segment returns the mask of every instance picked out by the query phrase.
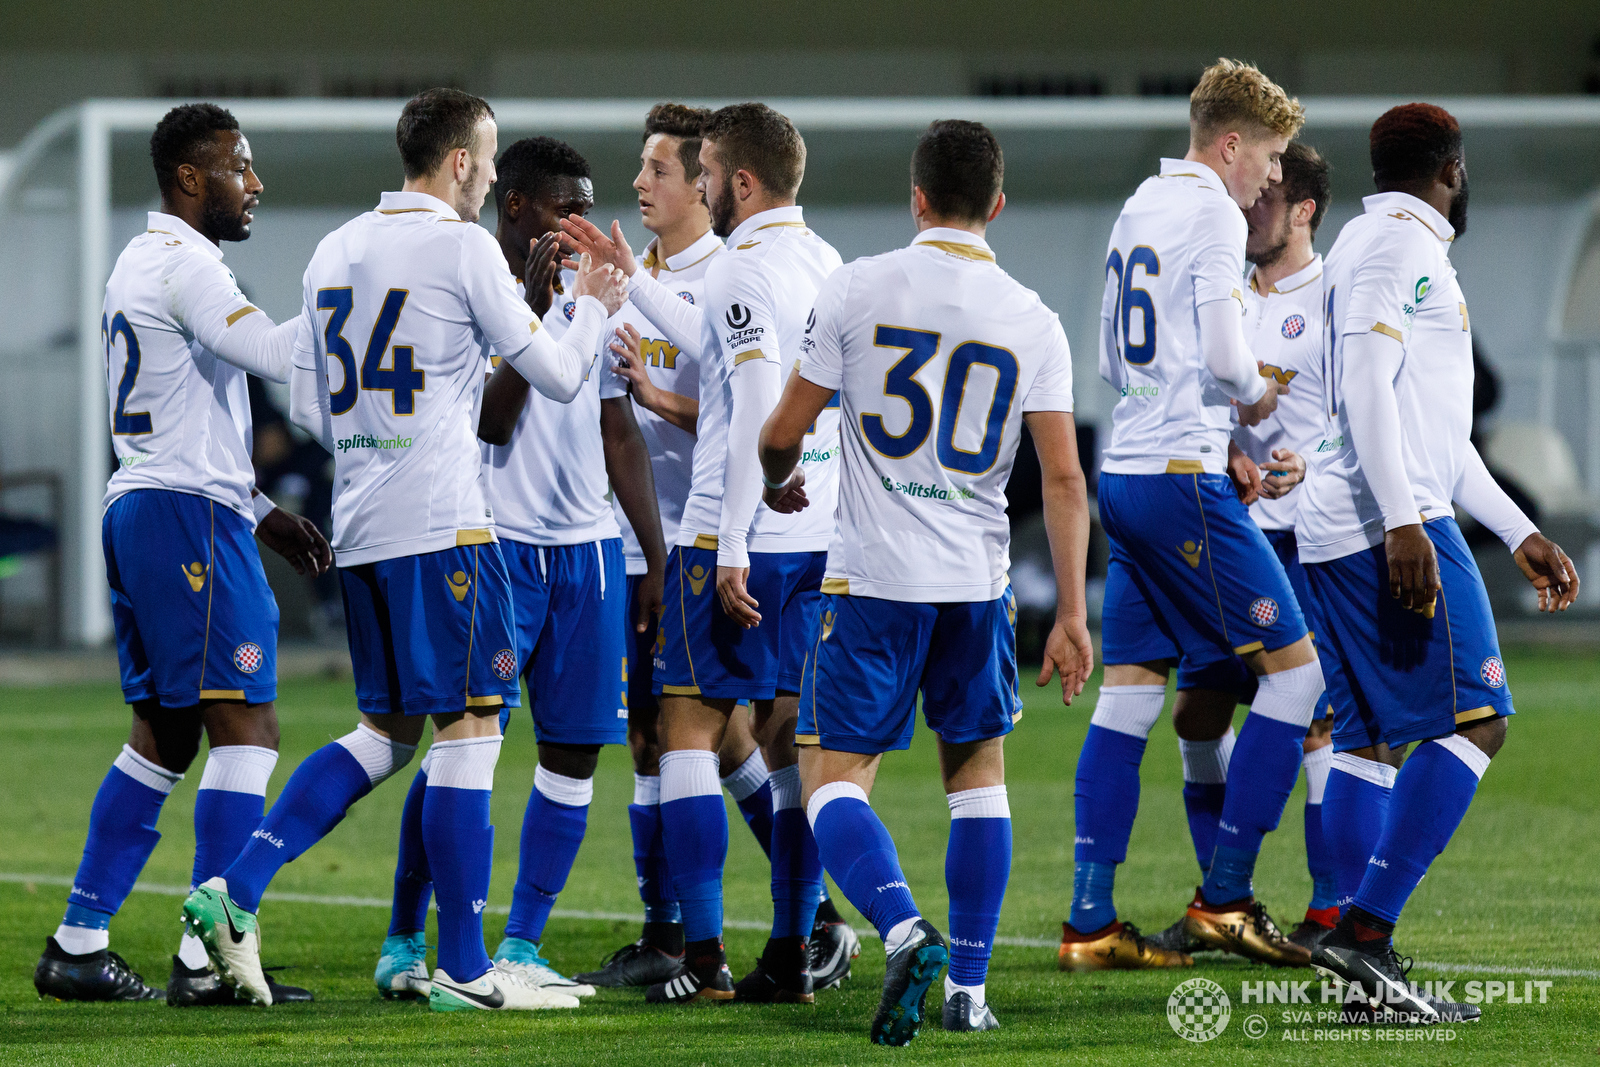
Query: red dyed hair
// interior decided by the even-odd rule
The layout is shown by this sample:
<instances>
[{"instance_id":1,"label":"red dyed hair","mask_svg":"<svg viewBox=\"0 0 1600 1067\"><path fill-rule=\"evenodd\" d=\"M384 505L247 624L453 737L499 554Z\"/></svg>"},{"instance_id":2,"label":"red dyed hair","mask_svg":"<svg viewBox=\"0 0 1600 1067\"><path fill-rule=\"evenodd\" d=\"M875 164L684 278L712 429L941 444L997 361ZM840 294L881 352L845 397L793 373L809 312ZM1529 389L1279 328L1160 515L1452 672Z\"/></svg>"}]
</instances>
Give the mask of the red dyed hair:
<instances>
[{"instance_id":1,"label":"red dyed hair","mask_svg":"<svg viewBox=\"0 0 1600 1067\"><path fill-rule=\"evenodd\" d=\"M1412 103L1391 108L1375 122L1370 132L1370 155L1375 181L1380 189L1433 178L1449 160L1461 157L1462 137L1459 123L1449 112L1433 104Z\"/></svg>"}]
</instances>

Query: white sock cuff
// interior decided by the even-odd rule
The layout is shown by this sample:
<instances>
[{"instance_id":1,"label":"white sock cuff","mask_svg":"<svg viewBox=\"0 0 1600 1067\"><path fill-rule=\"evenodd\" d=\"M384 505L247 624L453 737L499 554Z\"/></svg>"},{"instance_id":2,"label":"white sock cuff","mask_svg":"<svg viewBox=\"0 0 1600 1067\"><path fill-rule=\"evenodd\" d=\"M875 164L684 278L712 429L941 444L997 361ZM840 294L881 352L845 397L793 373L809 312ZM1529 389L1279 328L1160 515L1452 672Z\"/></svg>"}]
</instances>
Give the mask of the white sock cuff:
<instances>
[{"instance_id":1,"label":"white sock cuff","mask_svg":"<svg viewBox=\"0 0 1600 1067\"><path fill-rule=\"evenodd\" d=\"M634 778L635 786L633 800L633 804L643 806L659 806L661 799L661 779L659 775L647 776L635 773Z\"/></svg>"},{"instance_id":2,"label":"white sock cuff","mask_svg":"<svg viewBox=\"0 0 1600 1067\"><path fill-rule=\"evenodd\" d=\"M428 788L440 787L492 792L494 772L503 739L499 735L448 740L434 740L429 751L434 755L428 781Z\"/></svg>"},{"instance_id":3,"label":"white sock cuff","mask_svg":"<svg viewBox=\"0 0 1600 1067\"><path fill-rule=\"evenodd\" d=\"M720 796L722 787L717 773L718 762L716 753L704 750L677 750L664 753L660 756L661 782L660 803L664 804L675 801L700 796Z\"/></svg>"},{"instance_id":4,"label":"white sock cuff","mask_svg":"<svg viewBox=\"0 0 1600 1067\"><path fill-rule=\"evenodd\" d=\"M1468 739L1460 734L1452 734L1445 737L1433 739L1431 743L1436 743L1447 749L1463 763L1481 780L1490 763L1490 757Z\"/></svg>"},{"instance_id":5,"label":"white sock cuff","mask_svg":"<svg viewBox=\"0 0 1600 1067\"><path fill-rule=\"evenodd\" d=\"M722 785L737 802L742 802L761 787L769 779L769 770L759 749L756 749L735 771L720 780Z\"/></svg>"},{"instance_id":6,"label":"white sock cuff","mask_svg":"<svg viewBox=\"0 0 1600 1067\"><path fill-rule=\"evenodd\" d=\"M1228 768L1236 736L1231 726L1222 737L1211 740L1192 741L1180 738L1179 745L1183 768L1183 775L1185 783L1206 784L1226 784Z\"/></svg>"},{"instance_id":7,"label":"white sock cuff","mask_svg":"<svg viewBox=\"0 0 1600 1067\"><path fill-rule=\"evenodd\" d=\"M769 777L771 785L772 807L774 814L782 810L801 808L801 785L799 769L796 765L771 771Z\"/></svg>"},{"instance_id":8,"label":"white sock cuff","mask_svg":"<svg viewBox=\"0 0 1600 1067\"><path fill-rule=\"evenodd\" d=\"M1011 818L1006 785L982 787L946 794L952 819L975 818L1007 819Z\"/></svg>"},{"instance_id":9,"label":"white sock cuff","mask_svg":"<svg viewBox=\"0 0 1600 1067\"><path fill-rule=\"evenodd\" d=\"M112 765L141 784L166 795L171 793L177 782L183 780L184 774L175 773L152 762L141 756L126 743Z\"/></svg>"},{"instance_id":10,"label":"white sock cuff","mask_svg":"<svg viewBox=\"0 0 1600 1067\"><path fill-rule=\"evenodd\" d=\"M823 807L831 801L843 798L856 799L870 806L867 794L855 783L844 781L837 781L823 785L814 791L807 807L808 820L814 829L816 821Z\"/></svg>"},{"instance_id":11,"label":"white sock cuff","mask_svg":"<svg viewBox=\"0 0 1600 1067\"><path fill-rule=\"evenodd\" d=\"M1336 770L1356 777L1385 789L1392 789L1397 775L1397 769L1386 764L1354 756L1348 753L1335 753L1330 759L1330 772Z\"/></svg>"},{"instance_id":12,"label":"white sock cuff","mask_svg":"<svg viewBox=\"0 0 1600 1067\"><path fill-rule=\"evenodd\" d=\"M1322 803L1328 776L1332 766L1333 754L1332 745L1325 745L1302 755L1307 784L1307 804L1318 805Z\"/></svg>"},{"instance_id":13,"label":"white sock cuff","mask_svg":"<svg viewBox=\"0 0 1600 1067\"><path fill-rule=\"evenodd\" d=\"M593 778L577 779L548 771L542 764L537 764L535 772L535 789L547 799L553 802L571 807L587 807L592 803L594 788Z\"/></svg>"},{"instance_id":14,"label":"white sock cuff","mask_svg":"<svg viewBox=\"0 0 1600 1067\"><path fill-rule=\"evenodd\" d=\"M1307 730L1317 712L1322 708L1325 683L1319 661L1315 661L1280 672L1260 676L1257 694L1251 706L1251 712Z\"/></svg>"},{"instance_id":15,"label":"white sock cuff","mask_svg":"<svg viewBox=\"0 0 1600 1067\"><path fill-rule=\"evenodd\" d=\"M1160 716L1165 701L1166 687L1153 685L1104 687L1100 689L1090 724L1141 738L1147 737Z\"/></svg>"},{"instance_id":16,"label":"white sock cuff","mask_svg":"<svg viewBox=\"0 0 1600 1067\"><path fill-rule=\"evenodd\" d=\"M335 743L345 748L362 766L374 787L407 765L416 752L417 745L404 745L384 736L366 724L361 722L354 731L337 739Z\"/></svg>"},{"instance_id":17,"label":"white sock cuff","mask_svg":"<svg viewBox=\"0 0 1600 1067\"><path fill-rule=\"evenodd\" d=\"M268 782L278 759L278 752L261 746L238 745L214 747L209 750L199 786L200 790L228 791L261 796L265 795Z\"/></svg>"}]
</instances>

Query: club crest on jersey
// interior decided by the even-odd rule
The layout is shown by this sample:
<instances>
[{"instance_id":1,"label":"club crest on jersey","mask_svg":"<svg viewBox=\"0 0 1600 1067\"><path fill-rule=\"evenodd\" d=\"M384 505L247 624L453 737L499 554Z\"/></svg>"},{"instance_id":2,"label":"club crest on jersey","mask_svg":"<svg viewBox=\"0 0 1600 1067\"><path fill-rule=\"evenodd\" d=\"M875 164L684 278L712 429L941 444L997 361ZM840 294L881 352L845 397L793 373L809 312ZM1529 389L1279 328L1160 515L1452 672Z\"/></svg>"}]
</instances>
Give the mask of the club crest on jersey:
<instances>
[{"instance_id":1,"label":"club crest on jersey","mask_svg":"<svg viewBox=\"0 0 1600 1067\"><path fill-rule=\"evenodd\" d=\"M741 304L733 303L724 316L729 327L735 330L742 330L749 325L752 316L750 310Z\"/></svg>"},{"instance_id":2,"label":"club crest on jersey","mask_svg":"<svg viewBox=\"0 0 1600 1067\"><path fill-rule=\"evenodd\" d=\"M471 582L467 575L462 571L458 570L446 578L454 598L458 603L463 601L469 589Z\"/></svg>"},{"instance_id":3,"label":"club crest on jersey","mask_svg":"<svg viewBox=\"0 0 1600 1067\"><path fill-rule=\"evenodd\" d=\"M699 596L702 592L709 572L701 565L697 564L690 569L689 576L689 582L693 596Z\"/></svg>"},{"instance_id":4,"label":"club crest on jersey","mask_svg":"<svg viewBox=\"0 0 1600 1067\"><path fill-rule=\"evenodd\" d=\"M1480 669L1480 674L1484 683L1493 688L1499 688L1505 686L1505 673L1502 661L1499 657L1491 656L1484 660Z\"/></svg>"},{"instance_id":5,"label":"club crest on jersey","mask_svg":"<svg viewBox=\"0 0 1600 1067\"><path fill-rule=\"evenodd\" d=\"M264 660L264 656L261 647L253 642L243 642L235 649L233 655L233 663L238 670L247 674L252 674L259 670Z\"/></svg>"},{"instance_id":6,"label":"club crest on jersey","mask_svg":"<svg viewBox=\"0 0 1600 1067\"><path fill-rule=\"evenodd\" d=\"M1281 334L1286 339L1295 339L1304 332L1306 324L1304 317L1297 313L1289 316L1285 319L1281 327Z\"/></svg>"},{"instance_id":7,"label":"club crest on jersey","mask_svg":"<svg viewBox=\"0 0 1600 1067\"><path fill-rule=\"evenodd\" d=\"M575 301L568 301L563 306L563 313L565 317L569 322L574 319L575 311Z\"/></svg>"},{"instance_id":8,"label":"club crest on jersey","mask_svg":"<svg viewBox=\"0 0 1600 1067\"><path fill-rule=\"evenodd\" d=\"M1249 615L1252 622L1259 627L1268 627L1274 624L1279 618L1279 607L1273 599L1266 597L1260 597L1252 602L1249 609Z\"/></svg>"},{"instance_id":9,"label":"club crest on jersey","mask_svg":"<svg viewBox=\"0 0 1600 1067\"><path fill-rule=\"evenodd\" d=\"M193 592L197 593L201 591L205 584L208 566L196 561L181 568Z\"/></svg>"},{"instance_id":10,"label":"club crest on jersey","mask_svg":"<svg viewBox=\"0 0 1600 1067\"><path fill-rule=\"evenodd\" d=\"M510 681L516 674L516 658L511 649L502 649L493 656L491 666L493 673L503 681Z\"/></svg>"},{"instance_id":11,"label":"club crest on jersey","mask_svg":"<svg viewBox=\"0 0 1600 1067\"><path fill-rule=\"evenodd\" d=\"M692 293L685 291L680 291L677 295L682 300L692 305L695 303Z\"/></svg>"},{"instance_id":12,"label":"club crest on jersey","mask_svg":"<svg viewBox=\"0 0 1600 1067\"><path fill-rule=\"evenodd\" d=\"M1186 540L1179 548L1180 553L1191 568L1197 569L1203 547L1203 542L1198 543L1192 540Z\"/></svg>"}]
</instances>

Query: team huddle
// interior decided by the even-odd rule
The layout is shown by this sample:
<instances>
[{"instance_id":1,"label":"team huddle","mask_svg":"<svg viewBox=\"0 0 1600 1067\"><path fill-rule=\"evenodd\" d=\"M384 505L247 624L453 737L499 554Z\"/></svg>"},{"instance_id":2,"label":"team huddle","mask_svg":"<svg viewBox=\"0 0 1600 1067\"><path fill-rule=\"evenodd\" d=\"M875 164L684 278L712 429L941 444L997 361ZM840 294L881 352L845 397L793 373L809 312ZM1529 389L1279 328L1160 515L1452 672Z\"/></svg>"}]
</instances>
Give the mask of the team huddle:
<instances>
[{"instance_id":1,"label":"team huddle","mask_svg":"<svg viewBox=\"0 0 1600 1067\"><path fill-rule=\"evenodd\" d=\"M538 136L499 148L493 112L481 98L437 88L407 102L396 129L405 185L322 240L305 272L302 314L276 325L239 290L219 244L247 239L262 186L238 122L214 104L174 107L150 142L163 204L112 270L102 322L115 452L102 533L131 735L99 790L66 913L34 972L40 994L83 1001L162 998L109 945L109 926L154 848L161 805L208 740L195 811L196 854L167 1003L268 1005L312 999L262 970L259 910L274 874L329 833L352 805L414 760L429 716L434 729L404 802L391 919L374 977L384 997L424 997L433 1011L578 1008L599 987L642 987L649 1003L807 1003L847 978L861 944L827 893L823 870L882 937L887 967L871 1040L906 1045L941 975L944 1030L998 1028L985 985L1013 852L1002 744L1021 716L1005 490L1025 423L1037 452L1058 604L1037 683L1079 696L1094 666L1084 589L1091 512L1076 443L1071 356L1058 316L999 266L984 233L1004 208L1002 149L982 124L940 120L923 133L911 160L912 242L844 265L797 204L807 149L794 125L764 104L650 110L635 188L650 244L636 256L617 225L596 227L590 165L568 144ZM1138 187L1112 228L1101 317L1100 373L1120 394L1098 481L1099 517L1111 547L1103 611L1104 679L1077 766L1074 886L1058 957L1062 970L1185 967L1206 949L1320 971L1346 991L1346 1019L1424 1024L1477 1016L1410 985L1391 938L1406 900L1459 823L1514 711L1483 584L1454 519L1457 503L1504 541L1550 611L1576 599L1577 571L1501 491L1471 444L1471 324L1447 253L1466 223L1466 165L1456 120L1430 104L1393 108L1371 130L1375 194L1322 260L1311 244L1329 202L1328 166L1298 135L1304 109L1253 66L1220 59L1191 95L1191 148ZM360 723L301 762L268 812L263 799L277 759L276 608L252 535L308 575L338 566ZM544 955L547 921L582 846L600 747L624 742L636 770L629 816L645 927L592 972L565 976ZM1188 821L1203 879L1179 921L1149 938L1118 917L1112 891L1137 812L1140 762L1174 666ZM944 930L923 916L870 796L882 754L910 746L918 701L937 742L951 817ZM292 419L334 457L332 538L255 489L246 374L289 385ZM491 957L485 945L494 768L525 681L539 755L505 934ZM771 862L772 932L752 971L735 981L722 944L727 790ZM1252 870L1304 766L1312 902L1288 935L1254 896ZM438 925L433 969L424 932L431 902ZM477 225L492 187L497 230Z\"/></svg>"}]
</instances>

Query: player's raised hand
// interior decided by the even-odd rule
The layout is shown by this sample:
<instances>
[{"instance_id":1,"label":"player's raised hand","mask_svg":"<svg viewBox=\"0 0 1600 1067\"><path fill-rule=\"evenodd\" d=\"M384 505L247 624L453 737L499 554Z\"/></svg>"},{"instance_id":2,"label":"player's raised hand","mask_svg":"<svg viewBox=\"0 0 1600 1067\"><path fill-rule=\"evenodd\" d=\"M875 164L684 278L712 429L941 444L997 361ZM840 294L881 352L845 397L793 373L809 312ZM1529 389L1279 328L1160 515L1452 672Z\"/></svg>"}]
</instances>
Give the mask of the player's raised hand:
<instances>
[{"instance_id":1,"label":"player's raised hand","mask_svg":"<svg viewBox=\"0 0 1600 1067\"><path fill-rule=\"evenodd\" d=\"M1070 706L1074 697L1080 695L1093 669L1094 655L1090 635L1084 618L1058 618L1047 637L1040 674L1035 682L1038 687L1045 687L1058 670L1060 674L1063 703Z\"/></svg>"},{"instance_id":2,"label":"player's raised hand","mask_svg":"<svg viewBox=\"0 0 1600 1067\"><path fill-rule=\"evenodd\" d=\"M619 221L613 220L611 234L607 234L582 216L574 214L559 221L567 241L579 255L588 254L598 263L608 264L622 272L625 278L631 276L638 265L623 234ZM564 265L573 270L574 264L570 259Z\"/></svg>"},{"instance_id":3,"label":"player's raised hand","mask_svg":"<svg viewBox=\"0 0 1600 1067\"><path fill-rule=\"evenodd\" d=\"M1226 470L1242 503L1247 506L1256 502L1262 493L1263 481L1260 469L1234 442L1230 441Z\"/></svg>"},{"instance_id":4,"label":"player's raised hand","mask_svg":"<svg viewBox=\"0 0 1600 1067\"><path fill-rule=\"evenodd\" d=\"M585 296L595 296L604 306L608 316L616 314L627 300L627 278L608 264L596 264L587 252L580 256L577 266L577 276L574 288L575 299Z\"/></svg>"},{"instance_id":5,"label":"player's raised hand","mask_svg":"<svg viewBox=\"0 0 1600 1067\"><path fill-rule=\"evenodd\" d=\"M1289 449L1276 449L1272 451L1273 461L1259 466L1263 473L1260 485L1261 496L1271 499L1277 499L1284 496L1305 478L1307 467L1304 458Z\"/></svg>"},{"instance_id":6,"label":"player's raised hand","mask_svg":"<svg viewBox=\"0 0 1600 1067\"><path fill-rule=\"evenodd\" d=\"M792 514L800 511L809 505L808 497L804 490L805 478L804 467L797 467L781 488L764 487L763 500L772 511L782 514Z\"/></svg>"},{"instance_id":7,"label":"player's raised hand","mask_svg":"<svg viewBox=\"0 0 1600 1067\"><path fill-rule=\"evenodd\" d=\"M1437 595L1442 588L1435 548L1419 522L1389 530L1385 536L1385 548L1388 562L1390 591L1392 596L1400 601L1404 608L1432 618Z\"/></svg>"},{"instance_id":8,"label":"player's raised hand","mask_svg":"<svg viewBox=\"0 0 1600 1067\"><path fill-rule=\"evenodd\" d=\"M1515 562L1538 592L1540 612L1566 611L1578 596L1580 583L1575 567L1569 557L1559 546L1536 531L1523 541L1514 554Z\"/></svg>"},{"instance_id":9,"label":"player's raised hand","mask_svg":"<svg viewBox=\"0 0 1600 1067\"><path fill-rule=\"evenodd\" d=\"M725 613L736 623L744 629L754 628L762 621L758 610L759 604L749 593L746 587L749 571L749 567L737 568L718 565L717 571L717 592Z\"/></svg>"},{"instance_id":10,"label":"player's raised hand","mask_svg":"<svg viewBox=\"0 0 1600 1067\"><path fill-rule=\"evenodd\" d=\"M531 309L541 319L549 311L554 299L560 249L560 235L551 231L530 244L530 251L524 273L525 297Z\"/></svg>"},{"instance_id":11,"label":"player's raised hand","mask_svg":"<svg viewBox=\"0 0 1600 1067\"><path fill-rule=\"evenodd\" d=\"M1233 400L1240 426L1252 427L1261 423L1276 411L1279 396L1288 394L1290 390L1287 384L1269 376L1266 390L1261 398L1253 404L1244 404ZM1258 366L1264 370L1264 362L1258 360Z\"/></svg>"},{"instance_id":12,"label":"player's raised hand","mask_svg":"<svg viewBox=\"0 0 1600 1067\"><path fill-rule=\"evenodd\" d=\"M276 508L264 517L257 526L256 535L265 545L285 558L299 574L314 576L324 573L332 566L333 556L330 546L316 525L304 517Z\"/></svg>"}]
</instances>

